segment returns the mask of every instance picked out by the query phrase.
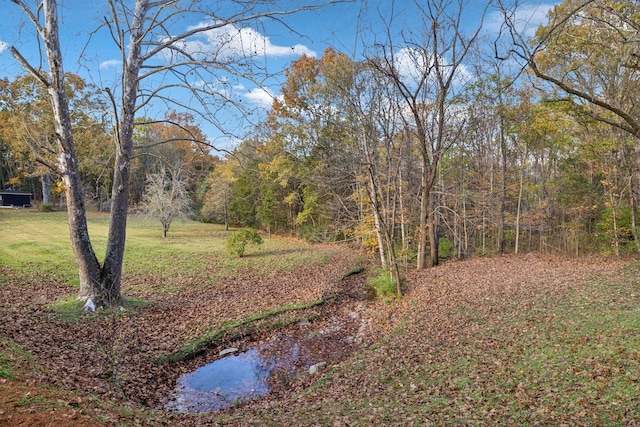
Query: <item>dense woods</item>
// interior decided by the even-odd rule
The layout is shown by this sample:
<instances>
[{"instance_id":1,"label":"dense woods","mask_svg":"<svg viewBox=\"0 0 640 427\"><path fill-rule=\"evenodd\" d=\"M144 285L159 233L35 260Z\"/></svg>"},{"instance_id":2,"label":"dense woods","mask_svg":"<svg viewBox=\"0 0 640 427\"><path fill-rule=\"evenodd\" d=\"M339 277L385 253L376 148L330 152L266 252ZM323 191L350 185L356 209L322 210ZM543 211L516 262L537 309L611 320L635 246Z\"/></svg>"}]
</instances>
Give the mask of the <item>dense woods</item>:
<instances>
[{"instance_id":1,"label":"dense woods","mask_svg":"<svg viewBox=\"0 0 640 427\"><path fill-rule=\"evenodd\" d=\"M162 171L179 170L198 220L259 228L266 232L296 236L315 242L352 242L370 249L399 283L401 270L435 265L443 258L489 254L540 251L576 254L599 252L617 256L637 250L640 152L637 99L640 13L637 1L587 1L567 0L552 9L547 23L528 38L506 8L501 34L483 35L481 25L471 28L460 25L466 3L441 0L429 0L426 7L414 9L422 26L405 32L390 18L384 23L387 35L369 44L363 36L362 56L328 48L319 59L303 55L289 66L280 93L256 130L228 153L215 152L199 126L204 109L198 113L171 108L162 122L136 116L132 140L127 210L143 201L148 178ZM40 204L62 207L66 190L56 163L59 154L46 91L31 74L0 81L0 187L32 191ZM110 101L106 94L74 74L66 74L66 86L84 199L90 209L110 210L113 200L113 143L122 139L110 118L102 114Z\"/></svg>"},{"instance_id":2,"label":"dense woods","mask_svg":"<svg viewBox=\"0 0 640 427\"><path fill-rule=\"evenodd\" d=\"M579 253L599 251L616 256L636 249L637 137L634 128L623 120L636 120L634 87L638 73L626 63L635 64L636 53L625 40L638 40L633 21L637 6L632 3L584 2L565 2L552 12L548 26L539 28L531 44L539 43L536 51L520 51L513 59L526 59L524 73L507 60L486 59L478 40L464 60L475 66L459 67L447 94L443 92L440 67L449 71L456 62L445 45L441 54L431 54L442 46L423 46L437 38L422 40L422 50L375 51L365 60L355 60L330 48L318 59L304 57L290 65L280 98L276 100L260 133L236 147L235 157L224 160L226 190L211 186L226 196L226 202L206 204L209 219L228 217L232 223L257 227L278 233L288 233L317 241L353 240L380 253L382 264L395 249L401 260L415 264L419 243L423 201L428 201L429 224L434 228L430 253L437 249L439 257L465 257L475 254L536 251ZM530 67L534 65L548 73L557 73L562 86L536 76ZM620 49L606 50L591 38L603 32ZM447 25L463 43L474 43L474 34L464 34L455 22ZM398 64L410 62L420 74L402 74ZM569 91L569 83L586 91L583 97ZM563 35L588 32L589 41ZM434 29L440 16L424 15ZM600 99L612 104L611 110L598 103ZM423 68L434 56L445 62L436 61ZM578 75L569 80L567 68ZM573 62L565 62L571 49Z\"/></svg>"}]
</instances>

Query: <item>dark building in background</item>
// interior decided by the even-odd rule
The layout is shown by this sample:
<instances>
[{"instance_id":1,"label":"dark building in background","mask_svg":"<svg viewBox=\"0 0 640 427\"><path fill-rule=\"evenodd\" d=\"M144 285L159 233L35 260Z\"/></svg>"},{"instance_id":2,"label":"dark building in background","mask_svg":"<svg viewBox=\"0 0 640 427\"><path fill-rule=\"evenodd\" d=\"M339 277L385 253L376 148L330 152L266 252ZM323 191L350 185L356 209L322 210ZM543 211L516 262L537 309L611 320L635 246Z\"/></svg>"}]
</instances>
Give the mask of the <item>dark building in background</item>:
<instances>
[{"instance_id":1,"label":"dark building in background","mask_svg":"<svg viewBox=\"0 0 640 427\"><path fill-rule=\"evenodd\" d=\"M32 194L27 192L18 191L10 190L0 190L0 206L5 207L31 207L31 202Z\"/></svg>"}]
</instances>

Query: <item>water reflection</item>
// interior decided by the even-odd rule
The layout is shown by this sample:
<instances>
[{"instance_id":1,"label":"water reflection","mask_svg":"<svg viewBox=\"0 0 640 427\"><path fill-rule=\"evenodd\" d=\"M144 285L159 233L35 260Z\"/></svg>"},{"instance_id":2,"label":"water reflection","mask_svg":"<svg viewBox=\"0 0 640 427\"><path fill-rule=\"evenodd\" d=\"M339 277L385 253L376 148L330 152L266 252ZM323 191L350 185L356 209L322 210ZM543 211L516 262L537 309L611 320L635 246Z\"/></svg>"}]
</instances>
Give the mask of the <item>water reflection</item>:
<instances>
[{"instance_id":1,"label":"water reflection","mask_svg":"<svg viewBox=\"0 0 640 427\"><path fill-rule=\"evenodd\" d=\"M267 344L253 348L243 353L225 357L198 369L179 378L171 401L166 405L167 409L182 412L200 412L220 410L228 407L238 402L243 402L270 392L272 383L280 377L291 374L297 367L307 362L301 359L300 346L286 341L279 341L277 345Z\"/></svg>"},{"instance_id":2,"label":"water reflection","mask_svg":"<svg viewBox=\"0 0 640 427\"><path fill-rule=\"evenodd\" d=\"M239 402L244 402L269 393L275 387L286 386L296 372L304 370L308 371L310 366L316 365L316 370L326 362L338 360L353 351L356 345L358 329L361 325L358 319L352 318L338 324L328 325L323 329L310 332L304 328L287 336L282 336L238 355L233 355L217 360L179 378L166 406L167 410L183 412L198 412L215 411L229 407Z\"/></svg>"}]
</instances>

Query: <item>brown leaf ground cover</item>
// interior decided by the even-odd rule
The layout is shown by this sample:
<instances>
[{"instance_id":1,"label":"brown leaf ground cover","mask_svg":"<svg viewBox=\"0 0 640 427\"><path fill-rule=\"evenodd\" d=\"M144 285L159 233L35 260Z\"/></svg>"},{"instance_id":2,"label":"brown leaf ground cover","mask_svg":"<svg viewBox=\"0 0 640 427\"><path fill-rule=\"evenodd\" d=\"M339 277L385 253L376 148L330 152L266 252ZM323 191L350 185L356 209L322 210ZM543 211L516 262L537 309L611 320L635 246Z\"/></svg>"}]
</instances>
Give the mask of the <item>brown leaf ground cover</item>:
<instances>
[{"instance_id":1,"label":"brown leaf ground cover","mask_svg":"<svg viewBox=\"0 0 640 427\"><path fill-rule=\"evenodd\" d=\"M127 277L127 296L152 303L127 305L126 311L87 315L73 322L50 308L50 302L73 296L75 290L46 273L34 272L27 283L12 280L12 271L5 268L0 294L0 366L11 366L14 378L0 378L0 425L515 425L638 425L640 414L640 269L633 260L569 259L546 256L496 257L447 262L436 268L409 273L403 301L386 305L367 298L364 274L340 280L352 257L334 253L332 262L266 275L248 269L213 286L199 286L198 277L183 276L173 284L152 275ZM270 395L216 413L194 414L169 413L161 409L179 376L217 358L218 351L228 346L246 348L277 336L295 335L299 318L311 319L311 327L321 331L338 324L343 328L335 340L358 336L351 347L334 355L324 354L329 363L317 375L299 374L282 379ZM188 341L224 323L287 305L317 301L325 297L325 304L284 313L221 337L192 359L173 363L158 363L157 358L175 351ZM167 286L179 286L179 291L167 292Z\"/></svg>"}]
</instances>

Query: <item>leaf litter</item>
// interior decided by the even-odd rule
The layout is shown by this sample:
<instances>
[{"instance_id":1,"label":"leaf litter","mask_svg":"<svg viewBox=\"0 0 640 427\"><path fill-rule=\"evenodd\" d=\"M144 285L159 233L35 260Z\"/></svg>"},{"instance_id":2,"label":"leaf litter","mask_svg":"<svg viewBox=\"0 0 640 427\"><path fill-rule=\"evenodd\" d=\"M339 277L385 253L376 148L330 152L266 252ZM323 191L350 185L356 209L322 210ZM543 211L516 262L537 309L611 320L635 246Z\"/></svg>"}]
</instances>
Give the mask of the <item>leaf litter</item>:
<instances>
[{"instance_id":1,"label":"leaf litter","mask_svg":"<svg viewBox=\"0 0 640 427\"><path fill-rule=\"evenodd\" d=\"M0 290L0 338L24 350L25 356L13 361L17 379L0 381L3 400L0 404L0 424L15 425L59 418L61 425L103 424L180 425L339 425L546 424L589 425L603 423L611 415L614 424L631 425L638 420L640 334L635 323L627 326L636 335L620 337L621 343L631 339L632 345L618 349L624 357L598 353L597 330L568 344L554 341L554 334L580 325L580 315L594 304L625 305L638 311L639 281L634 261L524 255L448 261L435 268L408 272L406 294L401 301L387 305L367 299L364 274L341 279L335 268L350 261L340 256L333 263L265 275L248 269L210 285L199 275L187 275L179 290L166 292L164 277L133 275L125 280L127 295L153 303L110 315L86 315L77 323L60 320L48 307L52 301L73 297L74 288L58 281L52 273L34 274L27 283L14 281L10 270L2 269L7 278ZM326 338L343 342L351 337L352 346L331 355L331 343L321 342L322 359L329 363L314 375L289 373L276 380L269 395L215 413L177 414L162 410L179 377L218 358L219 351L230 346L248 349L277 338L294 336L302 327L290 322L263 323L249 333L212 343L202 355L178 363L158 364L153 361L223 323L286 305L313 301L331 294L326 304L296 314L310 317L310 327L318 333L339 325L340 332ZM578 301L584 306L574 307L576 324L560 308L565 300ZM623 281L625 286L590 286L594 279ZM567 360L566 346L593 353ZM541 354L531 354L528 343L543 343ZM603 403L618 405L614 414L602 409ZM548 378L533 378L533 372L548 372ZM31 401L26 393L47 397ZM627 382L616 389L611 385L626 378ZM575 397L558 396L573 392ZM534 371L533 363L543 367Z\"/></svg>"}]
</instances>

